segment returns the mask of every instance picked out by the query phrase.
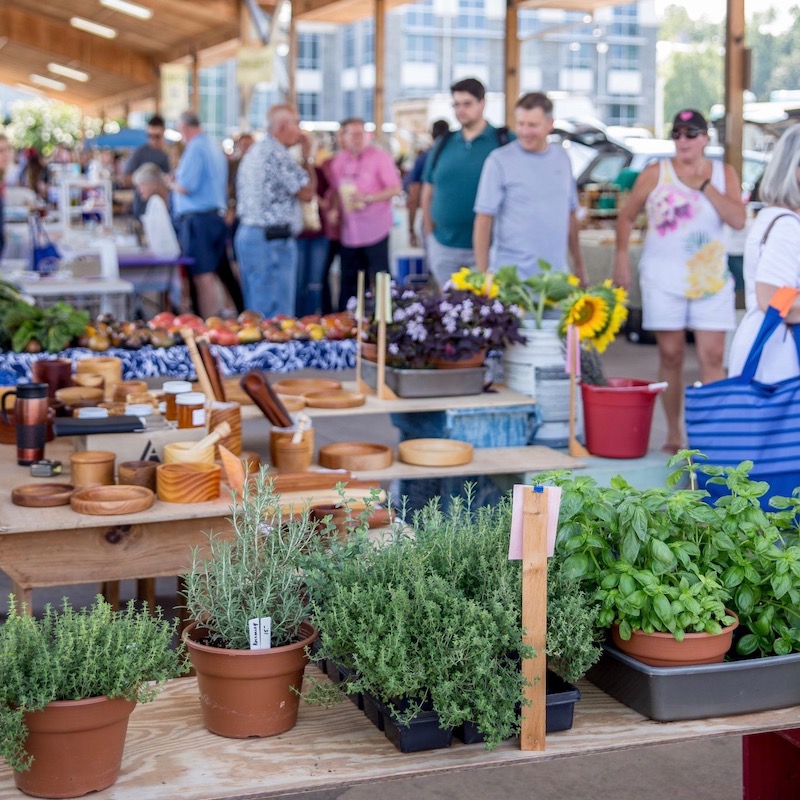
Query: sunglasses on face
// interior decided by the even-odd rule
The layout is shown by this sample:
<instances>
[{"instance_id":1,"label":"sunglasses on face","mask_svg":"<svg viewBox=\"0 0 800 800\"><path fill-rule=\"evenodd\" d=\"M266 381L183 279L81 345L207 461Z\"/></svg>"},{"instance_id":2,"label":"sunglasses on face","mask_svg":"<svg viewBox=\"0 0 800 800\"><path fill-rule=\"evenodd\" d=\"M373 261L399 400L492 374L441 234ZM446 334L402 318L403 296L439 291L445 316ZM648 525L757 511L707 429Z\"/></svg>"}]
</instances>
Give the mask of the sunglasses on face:
<instances>
[{"instance_id":1,"label":"sunglasses on face","mask_svg":"<svg viewBox=\"0 0 800 800\"><path fill-rule=\"evenodd\" d=\"M673 140L677 141L683 136L691 140L695 139L703 133L702 130L695 128L681 128L672 130L670 135Z\"/></svg>"}]
</instances>

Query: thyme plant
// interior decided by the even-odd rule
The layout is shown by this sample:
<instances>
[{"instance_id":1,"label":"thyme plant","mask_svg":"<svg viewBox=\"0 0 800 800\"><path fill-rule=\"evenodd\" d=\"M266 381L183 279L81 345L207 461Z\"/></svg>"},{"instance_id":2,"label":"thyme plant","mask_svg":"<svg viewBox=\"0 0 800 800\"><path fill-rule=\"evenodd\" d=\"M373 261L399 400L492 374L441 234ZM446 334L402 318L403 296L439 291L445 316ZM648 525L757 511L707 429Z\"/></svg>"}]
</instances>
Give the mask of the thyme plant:
<instances>
[{"instance_id":1,"label":"thyme plant","mask_svg":"<svg viewBox=\"0 0 800 800\"><path fill-rule=\"evenodd\" d=\"M65 597L60 611L47 604L41 620L29 615L24 607L19 610L12 594L7 621L0 628L0 754L15 771L26 771L33 761L25 751L24 743L27 733L24 717L25 712L40 710L53 701L86 699L101 696L147 702L155 699L161 683L186 671L185 653L181 644L177 650L171 646L177 627L164 619L159 608L153 616L147 609L137 610L132 601L121 611L116 611L98 595L91 607L74 610Z\"/></svg>"}]
</instances>

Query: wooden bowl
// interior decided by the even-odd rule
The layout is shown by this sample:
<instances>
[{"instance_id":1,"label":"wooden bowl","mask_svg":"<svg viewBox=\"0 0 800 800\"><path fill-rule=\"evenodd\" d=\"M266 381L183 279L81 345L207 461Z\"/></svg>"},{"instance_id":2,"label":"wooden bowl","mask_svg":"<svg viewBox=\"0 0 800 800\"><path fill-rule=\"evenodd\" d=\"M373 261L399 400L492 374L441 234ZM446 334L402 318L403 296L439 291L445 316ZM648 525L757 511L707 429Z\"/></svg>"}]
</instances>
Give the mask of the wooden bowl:
<instances>
[{"instance_id":1,"label":"wooden bowl","mask_svg":"<svg viewBox=\"0 0 800 800\"><path fill-rule=\"evenodd\" d=\"M471 463L473 456L473 446L469 443L457 440L432 438L406 440L398 445L398 454L399 460L405 463L422 466L439 467L456 466Z\"/></svg>"},{"instance_id":2,"label":"wooden bowl","mask_svg":"<svg viewBox=\"0 0 800 800\"><path fill-rule=\"evenodd\" d=\"M143 511L151 507L155 496L152 490L141 486L96 486L78 490L71 496L70 503L73 510L78 513L93 515L118 515L134 513Z\"/></svg>"},{"instance_id":3,"label":"wooden bowl","mask_svg":"<svg viewBox=\"0 0 800 800\"><path fill-rule=\"evenodd\" d=\"M386 445L374 443L354 442L342 442L323 446L319 451L318 460L321 466L331 469L343 469L352 471L365 470L377 470L389 467L393 462L393 453L391 448Z\"/></svg>"},{"instance_id":4,"label":"wooden bowl","mask_svg":"<svg viewBox=\"0 0 800 800\"><path fill-rule=\"evenodd\" d=\"M294 413L303 410L307 404L304 396L300 395L278 395L279 398L287 412Z\"/></svg>"},{"instance_id":5,"label":"wooden bowl","mask_svg":"<svg viewBox=\"0 0 800 800\"><path fill-rule=\"evenodd\" d=\"M73 406L79 402L86 403L91 402L98 405L104 398L104 393L103 389L95 387L77 386L71 386L58 389L55 394L56 399L61 401L67 406Z\"/></svg>"},{"instance_id":6,"label":"wooden bowl","mask_svg":"<svg viewBox=\"0 0 800 800\"><path fill-rule=\"evenodd\" d=\"M305 378L299 378L295 379L286 379L274 382L272 387L276 393L288 395L304 395L310 392L320 392L338 390L342 388L341 382L331 379Z\"/></svg>"},{"instance_id":7,"label":"wooden bowl","mask_svg":"<svg viewBox=\"0 0 800 800\"><path fill-rule=\"evenodd\" d=\"M70 504L70 498L74 491L74 486L70 484L56 483L35 483L16 487L12 491L11 495L12 503L20 506L38 508L66 505Z\"/></svg>"},{"instance_id":8,"label":"wooden bowl","mask_svg":"<svg viewBox=\"0 0 800 800\"><path fill-rule=\"evenodd\" d=\"M220 497L220 488L221 466L216 464L175 463L158 465L156 479L158 496L161 501L176 503L192 503L209 501Z\"/></svg>"},{"instance_id":9,"label":"wooden bowl","mask_svg":"<svg viewBox=\"0 0 800 800\"><path fill-rule=\"evenodd\" d=\"M213 444L205 446L199 449L193 449L197 442L191 441L173 442L165 444L163 449L164 461L165 464L176 463L198 463L213 464L215 460L215 448Z\"/></svg>"},{"instance_id":10,"label":"wooden bowl","mask_svg":"<svg viewBox=\"0 0 800 800\"><path fill-rule=\"evenodd\" d=\"M303 395L306 405L310 407L335 409L338 408L351 408L360 406L365 404L366 400L366 396L360 393L340 389L338 390L315 392L308 392Z\"/></svg>"}]
</instances>

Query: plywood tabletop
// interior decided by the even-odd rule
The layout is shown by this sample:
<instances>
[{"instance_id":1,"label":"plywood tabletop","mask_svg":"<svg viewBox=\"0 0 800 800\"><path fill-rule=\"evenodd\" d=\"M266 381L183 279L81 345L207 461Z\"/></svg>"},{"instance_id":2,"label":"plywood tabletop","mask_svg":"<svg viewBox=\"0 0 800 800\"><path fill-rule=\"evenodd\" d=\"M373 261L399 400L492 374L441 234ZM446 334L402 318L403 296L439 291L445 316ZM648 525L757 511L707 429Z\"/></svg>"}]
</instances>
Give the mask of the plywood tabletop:
<instances>
[{"instance_id":1,"label":"plywood tabletop","mask_svg":"<svg viewBox=\"0 0 800 800\"><path fill-rule=\"evenodd\" d=\"M445 750L402 755L349 701L330 709L301 705L298 725L286 734L266 739L230 740L210 734L202 726L195 679L187 678L170 682L156 702L138 707L131 718L120 778L113 787L92 796L98 800L206 800L272 798L280 795L336 789L367 782L384 781L464 769L490 768L681 741L792 728L800 725L800 707L700 721L657 723L643 717L584 681L579 685L584 698L576 705L573 730L549 735L544 752L520 751L517 740L509 740L490 753L480 744L467 746L457 743ZM0 768L0 800L17 800L20 796L9 769L3 764ZM319 675L314 667L307 672Z\"/></svg>"}]
</instances>

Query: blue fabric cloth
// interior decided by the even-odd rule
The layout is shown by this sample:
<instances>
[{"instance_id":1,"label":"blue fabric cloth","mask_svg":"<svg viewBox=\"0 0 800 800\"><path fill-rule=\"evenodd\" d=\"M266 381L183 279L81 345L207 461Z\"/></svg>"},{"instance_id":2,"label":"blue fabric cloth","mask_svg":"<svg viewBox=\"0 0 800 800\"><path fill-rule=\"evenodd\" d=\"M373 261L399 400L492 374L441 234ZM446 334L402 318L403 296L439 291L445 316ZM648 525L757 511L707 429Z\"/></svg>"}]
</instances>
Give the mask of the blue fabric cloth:
<instances>
[{"instance_id":1,"label":"blue fabric cloth","mask_svg":"<svg viewBox=\"0 0 800 800\"><path fill-rule=\"evenodd\" d=\"M245 305L247 309L259 311L266 317L273 317L279 314L294 315L297 278L297 242L293 238L266 240L264 228L241 223L235 236L234 247L240 271Z\"/></svg>"},{"instance_id":2,"label":"blue fabric cloth","mask_svg":"<svg viewBox=\"0 0 800 800\"><path fill-rule=\"evenodd\" d=\"M237 375L256 369L274 372L287 372L301 369L342 370L355 368L355 340L273 343L264 341L254 344L229 347L211 346L220 364L223 375ZM149 346L137 350L110 349L102 354L122 359L124 380L170 377L194 380L196 376L186 347L156 348ZM31 380L31 362L39 358L50 358L53 354L35 355L0 351L0 377L4 386ZM69 348L58 355L76 361L98 355L86 348Z\"/></svg>"},{"instance_id":3,"label":"blue fabric cloth","mask_svg":"<svg viewBox=\"0 0 800 800\"><path fill-rule=\"evenodd\" d=\"M297 239L298 255L296 309L296 316L300 317L310 314L321 314L322 304L323 282L329 247L329 240L323 236Z\"/></svg>"},{"instance_id":4,"label":"blue fabric cloth","mask_svg":"<svg viewBox=\"0 0 800 800\"><path fill-rule=\"evenodd\" d=\"M180 160L175 177L177 184L186 190L186 194L178 192L173 193L173 206L176 216L180 218L184 214L214 210L225 210L227 206L227 161L221 148L204 133L200 133L189 141Z\"/></svg>"}]
</instances>

